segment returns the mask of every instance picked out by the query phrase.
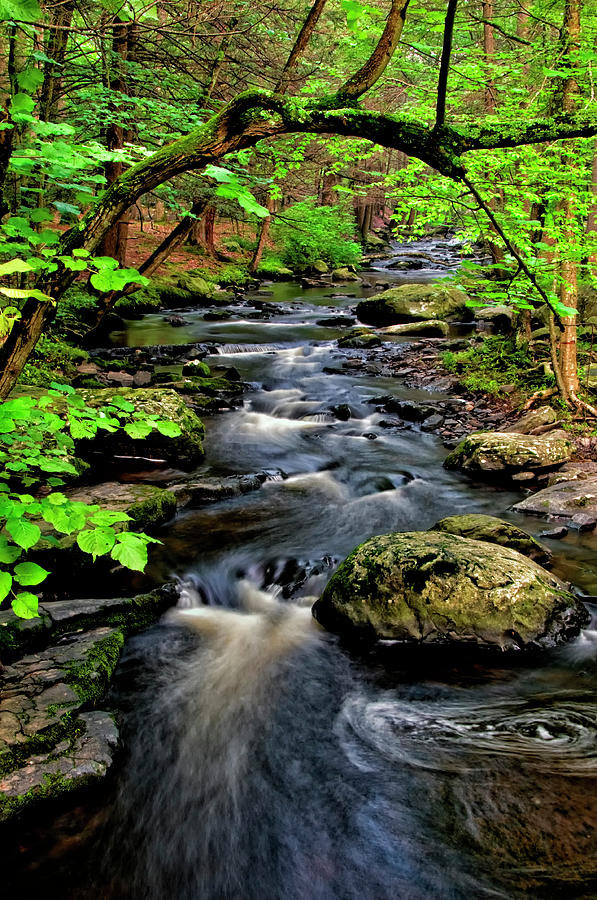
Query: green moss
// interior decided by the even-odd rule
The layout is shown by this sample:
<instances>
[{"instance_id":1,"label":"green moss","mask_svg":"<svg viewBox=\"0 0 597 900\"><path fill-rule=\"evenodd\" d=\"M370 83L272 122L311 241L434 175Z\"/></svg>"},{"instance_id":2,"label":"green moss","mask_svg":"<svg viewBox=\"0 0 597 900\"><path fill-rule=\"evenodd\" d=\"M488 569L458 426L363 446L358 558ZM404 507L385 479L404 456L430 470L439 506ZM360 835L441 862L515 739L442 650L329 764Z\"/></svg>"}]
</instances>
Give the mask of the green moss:
<instances>
[{"instance_id":1,"label":"green moss","mask_svg":"<svg viewBox=\"0 0 597 900\"><path fill-rule=\"evenodd\" d=\"M51 752L56 745L65 740L75 741L73 740L85 731L84 723L71 711L66 711L59 721L54 723L30 736L23 742L0 754L0 776L22 767L31 756L41 755ZM0 803L3 796L0 791Z\"/></svg>"},{"instance_id":2,"label":"green moss","mask_svg":"<svg viewBox=\"0 0 597 900\"><path fill-rule=\"evenodd\" d=\"M117 629L96 643L86 654L86 660L82 663L78 662L68 664L65 682L70 685L83 702L93 704L100 700L107 690L111 677L120 657L124 641L124 634L121 629Z\"/></svg>"},{"instance_id":3,"label":"green moss","mask_svg":"<svg viewBox=\"0 0 597 900\"><path fill-rule=\"evenodd\" d=\"M146 489L146 496L128 508L127 511L133 521L134 527L138 530L144 531L161 524L176 514L176 496L167 490L148 485L138 486Z\"/></svg>"}]
</instances>

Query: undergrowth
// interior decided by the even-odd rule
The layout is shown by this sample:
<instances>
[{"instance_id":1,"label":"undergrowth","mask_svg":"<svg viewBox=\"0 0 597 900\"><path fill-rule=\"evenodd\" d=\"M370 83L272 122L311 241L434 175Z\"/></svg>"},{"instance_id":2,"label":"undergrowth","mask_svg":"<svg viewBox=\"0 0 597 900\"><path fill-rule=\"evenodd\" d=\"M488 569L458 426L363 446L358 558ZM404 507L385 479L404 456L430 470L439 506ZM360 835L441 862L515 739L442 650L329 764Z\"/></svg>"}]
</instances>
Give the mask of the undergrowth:
<instances>
[{"instance_id":1,"label":"undergrowth","mask_svg":"<svg viewBox=\"0 0 597 900\"><path fill-rule=\"evenodd\" d=\"M477 393L497 394L506 386L512 386L522 394L528 394L546 387L551 387L554 382L553 376L546 374L544 367L533 359L526 346L517 346L514 337L496 336L488 336L480 342L461 352L445 351L440 357L443 365L447 370L459 375L462 385L472 392Z\"/></svg>"}]
</instances>

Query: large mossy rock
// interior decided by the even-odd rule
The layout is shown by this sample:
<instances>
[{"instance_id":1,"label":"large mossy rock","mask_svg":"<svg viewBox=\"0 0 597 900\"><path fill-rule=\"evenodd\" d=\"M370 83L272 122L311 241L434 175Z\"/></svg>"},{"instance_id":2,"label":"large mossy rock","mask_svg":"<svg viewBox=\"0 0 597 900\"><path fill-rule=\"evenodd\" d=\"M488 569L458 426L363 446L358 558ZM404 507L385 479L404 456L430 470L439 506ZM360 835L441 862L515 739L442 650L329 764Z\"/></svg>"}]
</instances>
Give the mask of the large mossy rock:
<instances>
[{"instance_id":1,"label":"large mossy rock","mask_svg":"<svg viewBox=\"0 0 597 900\"><path fill-rule=\"evenodd\" d=\"M473 433L463 440L446 458L443 465L448 469L458 469L470 475L493 476L505 474L511 476L526 472L534 473L548 470L566 462L571 458L573 445L561 431L539 436L533 436L515 433L497 432L487 433Z\"/></svg>"},{"instance_id":2,"label":"large mossy rock","mask_svg":"<svg viewBox=\"0 0 597 900\"><path fill-rule=\"evenodd\" d=\"M551 559L551 553L525 531L509 522L496 517L480 514L467 514L447 517L437 522L430 530L469 538L475 540L511 548L541 565L546 565Z\"/></svg>"},{"instance_id":3,"label":"large mossy rock","mask_svg":"<svg viewBox=\"0 0 597 900\"><path fill-rule=\"evenodd\" d=\"M514 550L450 534L407 532L374 537L357 547L340 566L313 608L314 617L327 629L340 634L368 639L388 639L413 642L464 642L505 649L517 649L534 646L552 646L576 635L588 618L586 610L560 580Z\"/></svg>"},{"instance_id":4,"label":"large mossy rock","mask_svg":"<svg viewBox=\"0 0 597 900\"><path fill-rule=\"evenodd\" d=\"M373 298L361 301L355 309L360 322L377 326L385 326L415 321L442 320L465 312L468 298L466 294L455 288L441 284L412 284L390 289Z\"/></svg>"},{"instance_id":5,"label":"large mossy rock","mask_svg":"<svg viewBox=\"0 0 597 900\"><path fill-rule=\"evenodd\" d=\"M192 468L203 456L202 439L204 435L204 426L196 414L189 409L178 393L170 389L157 389L112 388L108 389L81 389L79 393L90 407L94 408L109 404L112 397L118 396L131 402L140 410L148 414L158 414L161 418L178 425L181 430L180 436L172 438L163 436L155 428L146 438L134 440L121 429L114 433L99 431L94 438L77 440L77 453L84 457L90 453L101 452L114 455L151 456L170 461L183 469Z\"/></svg>"}]
</instances>

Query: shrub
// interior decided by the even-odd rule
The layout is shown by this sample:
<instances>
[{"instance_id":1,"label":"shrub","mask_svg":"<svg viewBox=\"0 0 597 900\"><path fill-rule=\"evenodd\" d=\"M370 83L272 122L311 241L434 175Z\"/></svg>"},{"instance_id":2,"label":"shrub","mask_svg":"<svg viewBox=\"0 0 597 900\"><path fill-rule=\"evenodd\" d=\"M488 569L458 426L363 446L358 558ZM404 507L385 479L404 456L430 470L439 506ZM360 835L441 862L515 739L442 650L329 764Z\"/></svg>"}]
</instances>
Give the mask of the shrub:
<instances>
[{"instance_id":1,"label":"shrub","mask_svg":"<svg viewBox=\"0 0 597 900\"><path fill-rule=\"evenodd\" d=\"M283 263L293 269L302 270L309 268L318 259L325 259L333 268L358 263L361 257L361 246L354 240L355 226L352 214L347 208L339 206L317 206L311 199L293 205L279 214L272 227L272 236L279 250Z\"/></svg>"},{"instance_id":2,"label":"shrub","mask_svg":"<svg viewBox=\"0 0 597 900\"><path fill-rule=\"evenodd\" d=\"M74 458L74 439L93 436L99 428L112 432L122 427L131 438L144 438L155 428L167 437L180 435L180 428L170 421L136 410L133 404L119 396L100 409L89 408L72 387L54 383L49 391L38 399L29 396L15 397L0 404L0 603L9 597L15 615L31 619L38 615L38 594L22 588L38 587L46 578L49 572L32 560L19 561L23 554L35 548L42 536L40 524L47 523L60 535L75 535L79 549L94 558L105 555L131 569L143 571L147 561L147 545L159 541L144 534L127 531L130 515L70 499L56 488L64 485L64 478L79 474ZM44 539L57 543L51 536Z\"/></svg>"}]
</instances>

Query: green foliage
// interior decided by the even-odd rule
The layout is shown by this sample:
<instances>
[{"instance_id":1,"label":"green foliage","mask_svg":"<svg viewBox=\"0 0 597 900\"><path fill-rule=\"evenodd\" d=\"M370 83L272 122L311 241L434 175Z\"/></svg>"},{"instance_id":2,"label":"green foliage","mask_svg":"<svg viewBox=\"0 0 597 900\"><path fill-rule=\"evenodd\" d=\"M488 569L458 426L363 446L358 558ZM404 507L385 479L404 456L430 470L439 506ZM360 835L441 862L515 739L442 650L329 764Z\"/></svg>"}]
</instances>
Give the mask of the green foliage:
<instances>
[{"instance_id":1,"label":"green foliage","mask_svg":"<svg viewBox=\"0 0 597 900\"><path fill-rule=\"evenodd\" d=\"M461 383L471 392L480 393L497 394L504 385L514 385L523 393L551 384L551 378L547 377L541 366L536 366L525 345L517 347L514 337L495 336L488 337L466 350L459 352L446 351L440 355L443 366L449 371L459 375Z\"/></svg>"},{"instance_id":2,"label":"green foliage","mask_svg":"<svg viewBox=\"0 0 597 900\"><path fill-rule=\"evenodd\" d=\"M78 470L74 463L75 440L93 438L99 430L114 432L123 427L131 438L146 437L154 428L167 437L177 437L180 433L179 427L170 421L136 410L134 404L119 396L99 409L89 408L71 387L54 383L48 392L37 399L30 396L15 397L0 404L0 587L0 602L9 597L15 614L26 619L37 616L38 597L30 591L22 591L21 587L38 587L49 573L33 561L20 558L36 546L42 537L43 522L60 535L75 535L78 547L93 558L108 554L127 568L143 571L147 561L147 544L157 542L154 538L126 530L130 517L125 513L102 509L97 505L71 500L57 488L63 486L65 477L77 476ZM55 541L50 535L45 540Z\"/></svg>"},{"instance_id":3,"label":"green foliage","mask_svg":"<svg viewBox=\"0 0 597 900\"><path fill-rule=\"evenodd\" d=\"M332 268L358 263L361 256L361 247L354 239L355 227L351 212L342 206L317 206L314 201L308 200L293 205L278 215L272 227L272 235L280 252L283 263L293 269L302 270L306 269L318 259L325 259Z\"/></svg>"}]
</instances>

